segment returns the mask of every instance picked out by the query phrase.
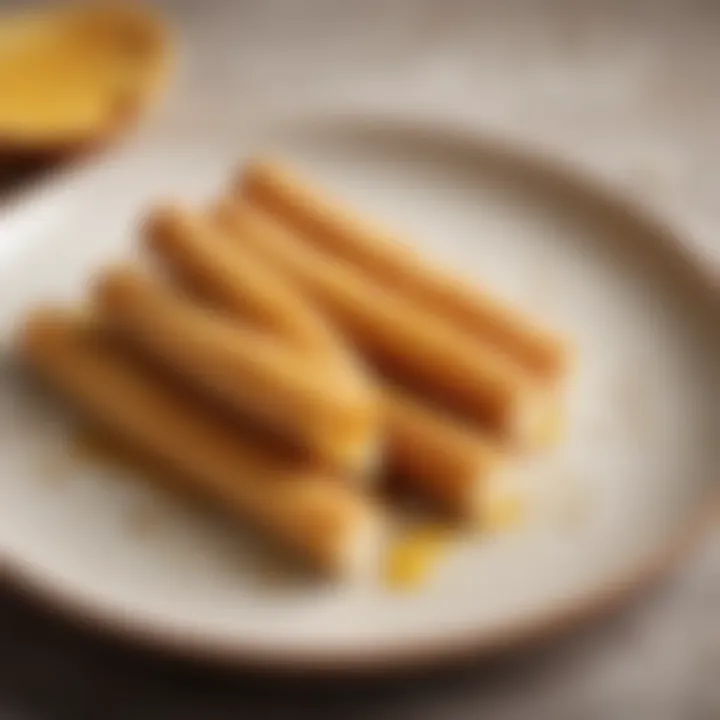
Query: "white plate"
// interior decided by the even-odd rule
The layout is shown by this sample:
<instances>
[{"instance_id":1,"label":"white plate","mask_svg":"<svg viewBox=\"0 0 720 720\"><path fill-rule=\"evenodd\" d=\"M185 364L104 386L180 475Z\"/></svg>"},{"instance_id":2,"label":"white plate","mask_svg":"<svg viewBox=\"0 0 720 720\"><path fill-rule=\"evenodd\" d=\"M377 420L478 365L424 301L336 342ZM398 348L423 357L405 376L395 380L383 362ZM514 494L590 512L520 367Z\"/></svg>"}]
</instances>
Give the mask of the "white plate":
<instances>
[{"instance_id":1,"label":"white plate","mask_svg":"<svg viewBox=\"0 0 720 720\"><path fill-rule=\"evenodd\" d=\"M434 581L415 594L395 595L376 583L345 587L320 586L288 573L254 541L210 513L190 507L121 472L67 456L71 429L62 412L22 382L6 362L0 380L0 541L10 567L25 582L80 615L157 643L214 656L281 666L342 667L435 658L464 649L481 649L560 625L606 603L661 568L716 494L717 443L720 418L717 289L692 263L679 241L561 169L465 133L394 122L337 120L290 124L251 132L194 133L136 145L37 190L0 219L0 329L5 347L24 309L42 299L79 299L93 270L109 259L132 255L138 213L156 199L177 197L196 202L216 195L243 156L265 148L292 159L364 211L400 229L429 255L519 303L578 340L580 366L569 397L568 439L559 450L528 467L528 490L534 499L528 522L519 530L494 537L468 536L449 554Z\"/></svg>"}]
</instances>

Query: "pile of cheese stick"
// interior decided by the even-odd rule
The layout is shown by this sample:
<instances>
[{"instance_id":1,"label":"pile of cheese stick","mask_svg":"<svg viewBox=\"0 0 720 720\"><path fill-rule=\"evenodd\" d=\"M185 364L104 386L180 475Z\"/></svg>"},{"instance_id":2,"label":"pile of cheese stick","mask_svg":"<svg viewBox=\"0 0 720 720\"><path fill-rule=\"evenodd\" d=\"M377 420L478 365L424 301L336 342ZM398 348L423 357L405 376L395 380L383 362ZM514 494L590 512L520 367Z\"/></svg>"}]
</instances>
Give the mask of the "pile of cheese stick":
<instances>
[{"instance_id":1,"label":"pile of cheese stick","mask_svg":"<svg viewBox=\"0 0 720 720\"><path fill-rule=\"evenodd\" d=\"M184 486L243 519L325 575L346 577L374 571L383 542L386 495L376 492L387 481L458 524L481 522L494 487L503 482L516 457L557 441L561 386L574 360L571 344L497 299L465 284L346 209L278 162L252 161L216 205L198 210L172 204L155 208L141 225L141 242L154 271L133 266L107 267L92 284L90 310L36 309L28 317L18 338L18 351L35 372L91 421L159 462Z\"/></svg>"}]
</instances>

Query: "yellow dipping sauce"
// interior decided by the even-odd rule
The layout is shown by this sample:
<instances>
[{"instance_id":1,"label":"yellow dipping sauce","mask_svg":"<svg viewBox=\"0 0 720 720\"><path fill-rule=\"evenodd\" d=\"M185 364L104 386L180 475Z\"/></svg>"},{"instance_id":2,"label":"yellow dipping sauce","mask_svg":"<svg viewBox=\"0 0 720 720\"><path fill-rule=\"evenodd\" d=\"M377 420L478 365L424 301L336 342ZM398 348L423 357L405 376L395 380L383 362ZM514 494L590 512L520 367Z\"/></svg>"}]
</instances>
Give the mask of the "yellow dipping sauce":
<instances>
[{"instance_id":1,"label":"yellow dipping sauce","mask_svg":"<svg viewBox=\"0 0 720 720\"><path fill-rule=\"evenodd\" d=\"M70 142L85 139L104 130L147 97L160 80L166 52L164 32L159 22L147 11L129 4L90 4L0 16L0 136L4 141L33 142Z\"/></svg>"}]
</instances>

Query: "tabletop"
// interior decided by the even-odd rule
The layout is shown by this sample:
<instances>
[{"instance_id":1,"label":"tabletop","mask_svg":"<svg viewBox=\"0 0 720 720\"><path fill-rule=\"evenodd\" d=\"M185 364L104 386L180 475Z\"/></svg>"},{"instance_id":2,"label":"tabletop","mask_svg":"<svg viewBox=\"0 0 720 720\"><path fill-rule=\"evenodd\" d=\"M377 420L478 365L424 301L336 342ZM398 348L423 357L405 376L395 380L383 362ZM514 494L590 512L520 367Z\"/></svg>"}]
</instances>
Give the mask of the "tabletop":
<instances>
[{"instance_id":1,"label":"tabletop","mask_svg":"<svg viewBox=\"0 0 720 720\"><path fill-rule=\"evenodd\" d=\"M242 2L165 0L156 2L176 29L180 51L178 78L166 104L149 125L148 133L193 122L211 125L221 112L240 121L260 115L277 116L303 108L393 109L460 119L570 159L666 218L720 269L720 243L715 240L720 224L720 72L720 4L707 0L477 0L259 0ZM42 718L145 718L322 717L550 719L633 720L714 720L720 717L720 531L677 572L630 607L579 633L522 655L410 677L320 681L251 677L233 671L195 666L117 645L71 626L7 588L0 598L0 717L15 720ZM0 193L9 191L24 179L0 175Z\"/></svg>"}]
</instances>

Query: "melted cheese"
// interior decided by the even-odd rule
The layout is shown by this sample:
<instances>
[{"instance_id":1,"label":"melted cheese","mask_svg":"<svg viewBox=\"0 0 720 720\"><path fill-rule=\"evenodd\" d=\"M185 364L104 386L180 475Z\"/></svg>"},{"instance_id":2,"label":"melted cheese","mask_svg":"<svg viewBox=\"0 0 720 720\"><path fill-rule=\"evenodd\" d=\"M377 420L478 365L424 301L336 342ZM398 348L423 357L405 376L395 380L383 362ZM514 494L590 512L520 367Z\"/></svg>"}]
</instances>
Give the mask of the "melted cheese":
<instances>
[{"instance_id":1,"label":"melted cheese","mask_svg":"<svg viewBox=\"0 0 720 720\"><path fill-rule=\"evenodd\" d=\"M434 571L445 555L451 536L447 528L435 525L429 525L411 529L395 540L390 549L387 560L385 578L387 586L395 590L407 591L418 588L431 578Z\"/></svg>"}]
</instances>

